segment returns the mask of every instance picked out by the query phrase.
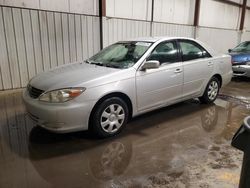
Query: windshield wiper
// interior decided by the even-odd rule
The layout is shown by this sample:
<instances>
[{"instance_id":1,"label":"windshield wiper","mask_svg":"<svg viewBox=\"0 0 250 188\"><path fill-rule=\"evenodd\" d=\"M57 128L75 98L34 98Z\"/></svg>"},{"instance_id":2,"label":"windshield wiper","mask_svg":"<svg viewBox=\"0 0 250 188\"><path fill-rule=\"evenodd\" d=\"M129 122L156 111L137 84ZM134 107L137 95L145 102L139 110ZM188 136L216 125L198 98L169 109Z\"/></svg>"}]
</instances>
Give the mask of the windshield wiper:
<instances>
[{"instance_id":1,"label":"windshield wiper","mask_svg":"<svg viewBox=\"0 0 250 188\"><path fill-rule=\"evenodd\" d=\"M100 66L105 66L101 63L97 62L93 62L89 60L85 60L86 63Z\"/></svg>"},{"instance_id":2,"label":"windshield wiper","mask_svg":"<svg viewBox=\"0 0 250 188\"><path fill-rule=\"evenodd\" d=\"M114 68L120 68L122 67L112 64L106 64L103 66Z\"/></svg>"},{"instance_id":3,"label":"windshield wiper","mask_svg":"<svg viewBox=\"0 0 250 188\"><path fill-rule=\"evenodd\" d=\"M102 63L96 62L92 62L89 64L92 64L100 66L104 66L104 64Z\"/></svg>"},{"instance_id":4,"label":"windshield wiper","mask_svg":"<svg viewBox=\"0 0 250 188\"><path fill-rule=\"evenodd\" d=\"M115 68L120 68L122 67L112 64L109 63L105 64L98 62L92 62L88 60L85 60L86 63L95 65L108 67Z\"/></svg>"}]
</instances>

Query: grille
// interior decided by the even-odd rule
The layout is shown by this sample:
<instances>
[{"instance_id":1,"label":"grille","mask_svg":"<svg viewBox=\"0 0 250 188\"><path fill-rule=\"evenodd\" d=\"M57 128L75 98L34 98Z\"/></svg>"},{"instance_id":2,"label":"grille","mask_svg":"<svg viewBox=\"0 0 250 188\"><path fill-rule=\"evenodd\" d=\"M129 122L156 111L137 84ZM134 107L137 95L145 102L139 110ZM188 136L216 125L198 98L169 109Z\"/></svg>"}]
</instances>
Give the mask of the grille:
<instances>
[{"instance_id":1,"label":"grille","mask_svg":"<svg viewBox=\"0 0 250 188\"><path fill-rule=\"evenodd\" d=\"M28 91L28 92L30 96L31 97L35 99L39 97L44 91L31 86L32 85L28 85L28 89L27 87Z\"/></svg>"}]
</instances>

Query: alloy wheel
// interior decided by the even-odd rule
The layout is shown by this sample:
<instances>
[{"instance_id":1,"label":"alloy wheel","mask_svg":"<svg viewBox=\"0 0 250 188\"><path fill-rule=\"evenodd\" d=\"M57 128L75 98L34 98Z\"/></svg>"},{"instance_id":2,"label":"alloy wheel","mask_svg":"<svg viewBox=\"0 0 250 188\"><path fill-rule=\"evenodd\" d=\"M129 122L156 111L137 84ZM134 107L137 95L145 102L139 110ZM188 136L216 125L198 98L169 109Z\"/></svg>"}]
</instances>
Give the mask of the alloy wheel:
<instances>
[{"instance_id":1,"label":"alloy wheel","mask_svg":"<svg viewBox=\"0 0 250 188\"><path fill-rule=\"evenodd\" d=\"M210 84L208 90L208 98L212 101L216 98L219 90L219 86L217 82L213 80Z\"/></svg>"},{"instance_id":2,"label":"alloy wheel","mask_svg":"<svg viewBox=\"0 0 250 188\"><path fill-rule=\"evenodd\" d=\"M108 133L113 133L119 130L119 129L122 125L125 119L125 112L122 106L118 104L111 104L104 110L101 116L100 122L103 130Z\"/></svg>"}]
</instances>

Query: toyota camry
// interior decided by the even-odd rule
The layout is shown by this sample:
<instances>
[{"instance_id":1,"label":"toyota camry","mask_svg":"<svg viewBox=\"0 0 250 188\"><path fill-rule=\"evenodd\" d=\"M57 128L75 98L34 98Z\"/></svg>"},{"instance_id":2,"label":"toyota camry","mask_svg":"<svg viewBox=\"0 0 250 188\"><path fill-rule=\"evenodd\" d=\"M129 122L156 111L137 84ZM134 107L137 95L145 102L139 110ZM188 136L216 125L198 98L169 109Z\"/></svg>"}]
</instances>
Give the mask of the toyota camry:
<instances>
[{"instance_id":1,"label":"toyota camry","mask_svg":"<svg viewBox=\"0 0 250 188\"><path fill-rule=\"evenodd\" d=\"M108 137L119 133L124 127L130 118L169 105L193 98L198 98L203 103L211 103L216 99L220 88L230 82L232 74L231 56L223 54L218 54L201 42L190 38L172 37L152 37L148 38L139 38L135 40L120 41L107 47L92 57L84 61L64 65L39 74L30 80L26 90L23 92L23 97L29 116L40 126L48 130L55 132L69 132L83 130L90 130L100 137Z\"/></svg>"}]
</instances>

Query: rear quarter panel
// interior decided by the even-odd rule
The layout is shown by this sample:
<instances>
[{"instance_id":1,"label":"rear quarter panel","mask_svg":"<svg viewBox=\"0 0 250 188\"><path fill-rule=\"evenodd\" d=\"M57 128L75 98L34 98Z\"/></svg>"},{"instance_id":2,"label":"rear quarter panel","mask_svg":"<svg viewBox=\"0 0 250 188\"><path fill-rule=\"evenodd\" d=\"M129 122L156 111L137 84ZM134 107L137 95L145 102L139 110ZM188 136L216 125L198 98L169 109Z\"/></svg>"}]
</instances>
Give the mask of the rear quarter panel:
<instances>
[{"instance_id":1,"label":"rear quarter panel","mask_svg":"<svg viewBox=\"0 0 250 188\"><path fill-rule=\"evenodd\" d=\"M221 75L222 79L222 86L224 86L228 84L231 80L233 71L232 73L231 55L230 57L230 55L222 54L223 55L218 55L214 57L214 74L218 74Z\"/></svg>"}]
</instances>

